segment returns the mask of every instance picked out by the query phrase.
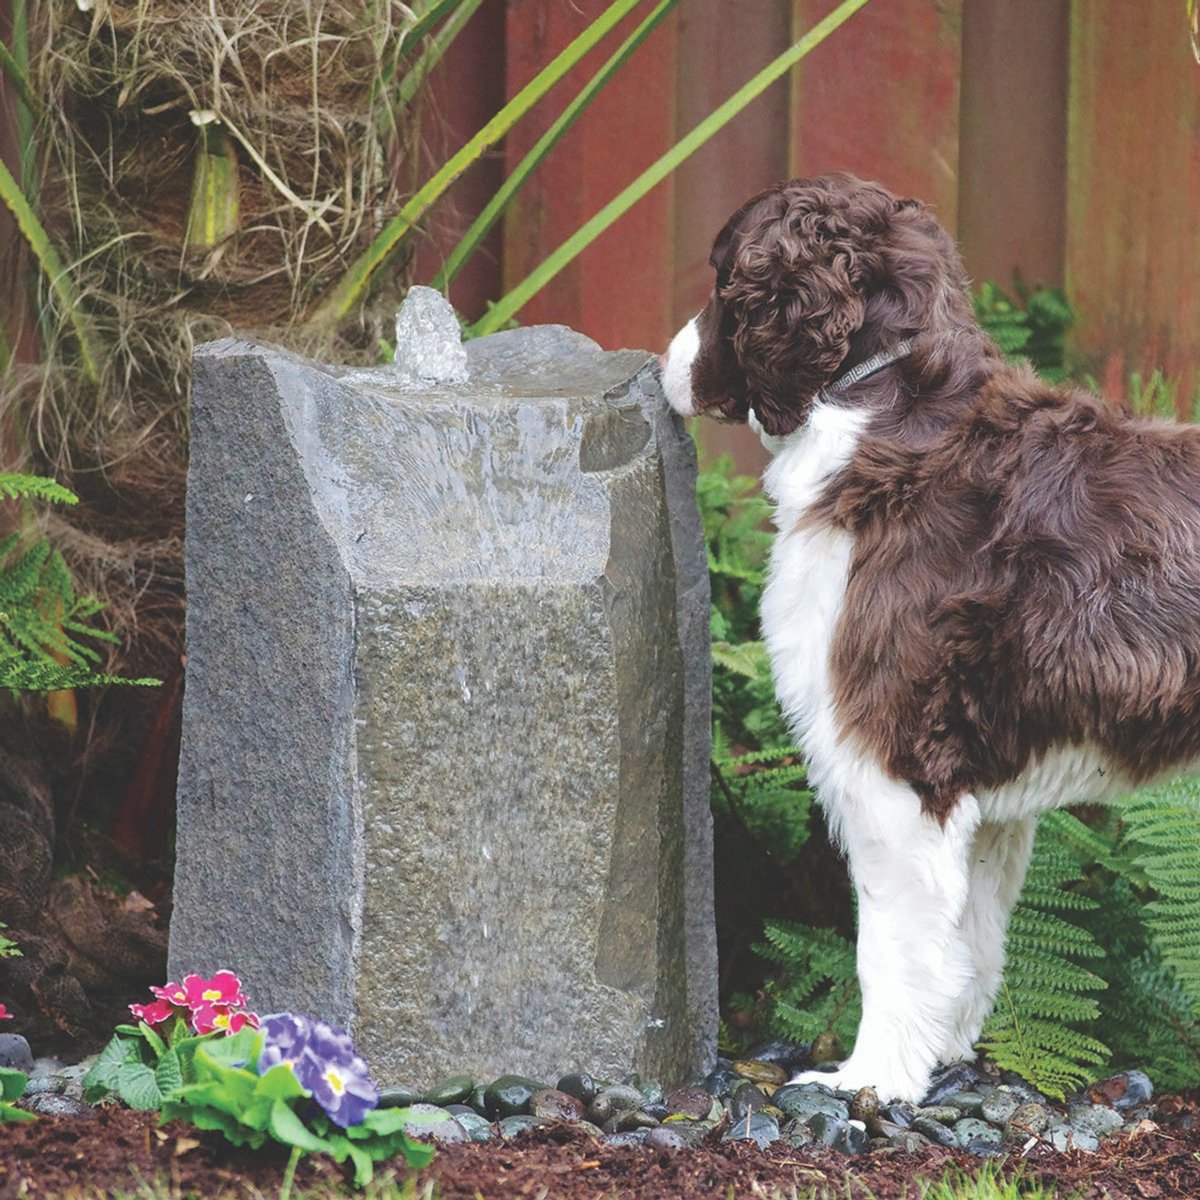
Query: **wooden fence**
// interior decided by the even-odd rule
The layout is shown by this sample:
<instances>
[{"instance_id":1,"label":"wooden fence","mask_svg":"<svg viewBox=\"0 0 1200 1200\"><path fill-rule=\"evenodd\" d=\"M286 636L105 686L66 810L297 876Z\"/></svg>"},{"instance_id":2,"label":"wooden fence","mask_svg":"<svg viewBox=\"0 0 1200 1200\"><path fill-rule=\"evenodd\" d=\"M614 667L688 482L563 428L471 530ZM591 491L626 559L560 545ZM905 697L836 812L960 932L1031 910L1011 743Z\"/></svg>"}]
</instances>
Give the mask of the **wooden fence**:
<instances>
[{"instance_id":1,"label":"wooden fence","mask_svg":"<svg viewBox=\"0 0 1200 1200\"><path fill-rule=\"evenodd\" d=\"M1188 401L1200 378L1200 69L1190 51L1183 0L874 0L582 255L525 308L521 320L568 322L607 346L661 347L708 293L708 244L727 215L749 194L781 178L831 169L849 170L928 201L959 238L973 278L1064 284L1079 314L1073 345L1112 393L1120 394L1127 371L1160 367L1179 380ZM745 79L833 7L835 0L683 0L677 11L647 42L531 181L483 259L457 282L452 298L470 314L517 280ZM431 154L456 143L603 9L606 0L488 0L445 62L435 93ZM459 183L453 207L421 257L430 267L505 169L498 156ZM503 156L515 163L609 50L603 46L509 137ZM707 449L732 449L747 468L758 463L757 449L734 430L708 434Z\"/></svg>"}]
</instances>

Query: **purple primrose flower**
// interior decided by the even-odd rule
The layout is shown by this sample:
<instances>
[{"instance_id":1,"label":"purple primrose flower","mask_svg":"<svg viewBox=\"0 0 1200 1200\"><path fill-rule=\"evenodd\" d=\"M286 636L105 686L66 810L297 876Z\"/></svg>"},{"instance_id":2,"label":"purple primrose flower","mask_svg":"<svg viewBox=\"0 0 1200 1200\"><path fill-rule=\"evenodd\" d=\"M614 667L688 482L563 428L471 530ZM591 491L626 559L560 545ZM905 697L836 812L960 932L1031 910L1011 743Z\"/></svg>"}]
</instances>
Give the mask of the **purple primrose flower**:
<instances>
[{"instance_id":1,"label":"purple primrose flower","mask_svg":"<svg viewBox=\"0 0 1200 1200\"><path fill-rule=\"evenodd\" d=\"M351 1038L345 1031L299 1014L281 1013L263 1018L264 1045L258 1061L258 1072L262 1074L280 1063L289 1066L299 1081L335 1124L344 1127L360 1123L366 1114L378 1105L378 1093L370 1078L366 1064L355 1052Z\"/></svg>"}]
</instances>

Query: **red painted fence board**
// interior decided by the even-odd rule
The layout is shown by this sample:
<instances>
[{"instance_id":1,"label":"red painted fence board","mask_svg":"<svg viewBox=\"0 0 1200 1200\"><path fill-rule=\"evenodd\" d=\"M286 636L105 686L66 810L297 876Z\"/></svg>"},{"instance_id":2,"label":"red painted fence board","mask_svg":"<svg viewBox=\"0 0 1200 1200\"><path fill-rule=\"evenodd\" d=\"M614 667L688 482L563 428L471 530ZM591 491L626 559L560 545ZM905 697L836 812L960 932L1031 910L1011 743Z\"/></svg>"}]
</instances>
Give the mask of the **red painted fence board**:
<instances>
[{"instance_id":1,"label":"red painted fence board","mask_svg":"<svg viewBox=\"0 0 1200 1200\"><path fill-rule=\"evenodd\" d=\"M839 168L879 182L894 191L931 202L944 226L955 229L958 197L958 125L962 0L873 0L803 61L793 73L792 134L792 173L805 176ZM834 9L837 0L794 0L795 30L797 37Z\"/></svg>"},{"instance_id":2,"label":"red painted fence board","mask_svg":"<svg viewBox=\"0 0 1200 1200\"><path fill-rule=\"evenodd\" d=\"M1200 357L1200 68L1191 53L1182 3L1127 3L1123 0L1076 0L1072 7L1067 232L1067 285L1078 314L1076 347L1091 356L1107 390L1120 392L1126 371L1160 367L1183 382L1181 405L1189 408L1200 379L1195 368Z\"/></svg>"},{"instance_id":3,"label":"red painted fence board","mask_svg":"<svg viewBox=\"0 0 1200 1200\"><path fill-rule=\"evenodd\" d=\"M517 282L675 141L676 18L671 15L647 40L561 142L521 192L505 223L504 272L506 287ZM669 179L633 208L531 301L520 315L522 323L559 322L570 324L608 348L664 345L672 326L672 184ZM607 7L605 0L508 0L508 95L514 94ZM638 9L560 83L552 95L508 136L508 163L516 164L567 103L646 13Z\"/></svg>"}]
</instances>

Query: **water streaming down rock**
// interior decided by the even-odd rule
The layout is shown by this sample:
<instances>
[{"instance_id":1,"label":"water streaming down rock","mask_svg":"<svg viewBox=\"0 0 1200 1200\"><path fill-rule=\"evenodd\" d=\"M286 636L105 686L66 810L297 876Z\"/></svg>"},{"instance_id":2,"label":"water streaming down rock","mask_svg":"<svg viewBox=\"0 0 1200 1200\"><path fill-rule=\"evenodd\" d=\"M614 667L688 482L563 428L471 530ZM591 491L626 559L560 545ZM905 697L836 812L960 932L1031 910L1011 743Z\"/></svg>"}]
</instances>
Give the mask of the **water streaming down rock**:
<instances>
[{"instance_id":1,"label":"water streaming down rock","mask_svg":"<svg viewBox=\"0 0 1200 1200\"><path fill-rule=\"evenodd\" d=\"M359 370L318 365L270 347L230 339L200 348L195 361L188 508L188 673L181 768L172 972L237 967L261 1009L296 1008L348 1025L382 1081L439 1078L453 1070L547 1076L575 1062L678 1079L714 1055L715 962L708 788L708 580L694 493L693 447L666 406L644 352L603 352L587 339L559 326L516 330L459 346L453 314L437 294L415 288L398 321L397 367Z\"/></svg>"}]
</instances>

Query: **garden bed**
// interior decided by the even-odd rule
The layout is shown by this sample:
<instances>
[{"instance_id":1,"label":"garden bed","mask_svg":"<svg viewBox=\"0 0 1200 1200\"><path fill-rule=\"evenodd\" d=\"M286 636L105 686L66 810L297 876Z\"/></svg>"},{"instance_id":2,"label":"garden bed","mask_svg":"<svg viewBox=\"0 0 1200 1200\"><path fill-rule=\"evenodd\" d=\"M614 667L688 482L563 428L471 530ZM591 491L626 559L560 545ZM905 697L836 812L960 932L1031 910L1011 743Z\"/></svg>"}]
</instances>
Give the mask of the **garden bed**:
<instances>
[{"instance_id":1,"label":"garden bed","mask_svg":"<svg viewBox=\"0 0 1200 1200\"><path fill-rule=\"evenodd\" d=\"M568 1200L656 1200L780 1194L824 1189L839 1199L870 1195L876 1200L915 1200L914 1179L937 1179L956 1168L973 1175L980 1169L978 1160L934 1146L918 1154L896 1152L849 1158L824 1147L762 1149L745 1142L658 1152L639 1147L611 1146L567 1124L529 1130L510 1140L444 1146L418 1179L420 1196L429 1182L438 1200L503 1200L508 1197L562 1197ZM234 1149L217 1136L175 1122L160 1129L155 1115L114 1108L83 1118L43 1117L33 1123L6 1126L0 1136L0 1198L43 1200L89 1189L147 1195L142 1183L162 1182L165 1194L203 1197L280 1195L287 1163L286 1148ZM1164 1124L1147 1124L1137 1135L1107 1141L1097 1153L1060 1152L1039 1144L1024 1158L1014 1153L998 1165L1000 1175L1019 1174L1058 1187L1061 1200L1078 1193L1089 1200L1191 1200L1200 1195L1200 1128L1189 1128L1197 1108L1195 1095L1161 1101ZM295 1185L304 1191L350 1190L345 1174L326 1160L301 1159Z\"/></svg>"}]
</instances>

